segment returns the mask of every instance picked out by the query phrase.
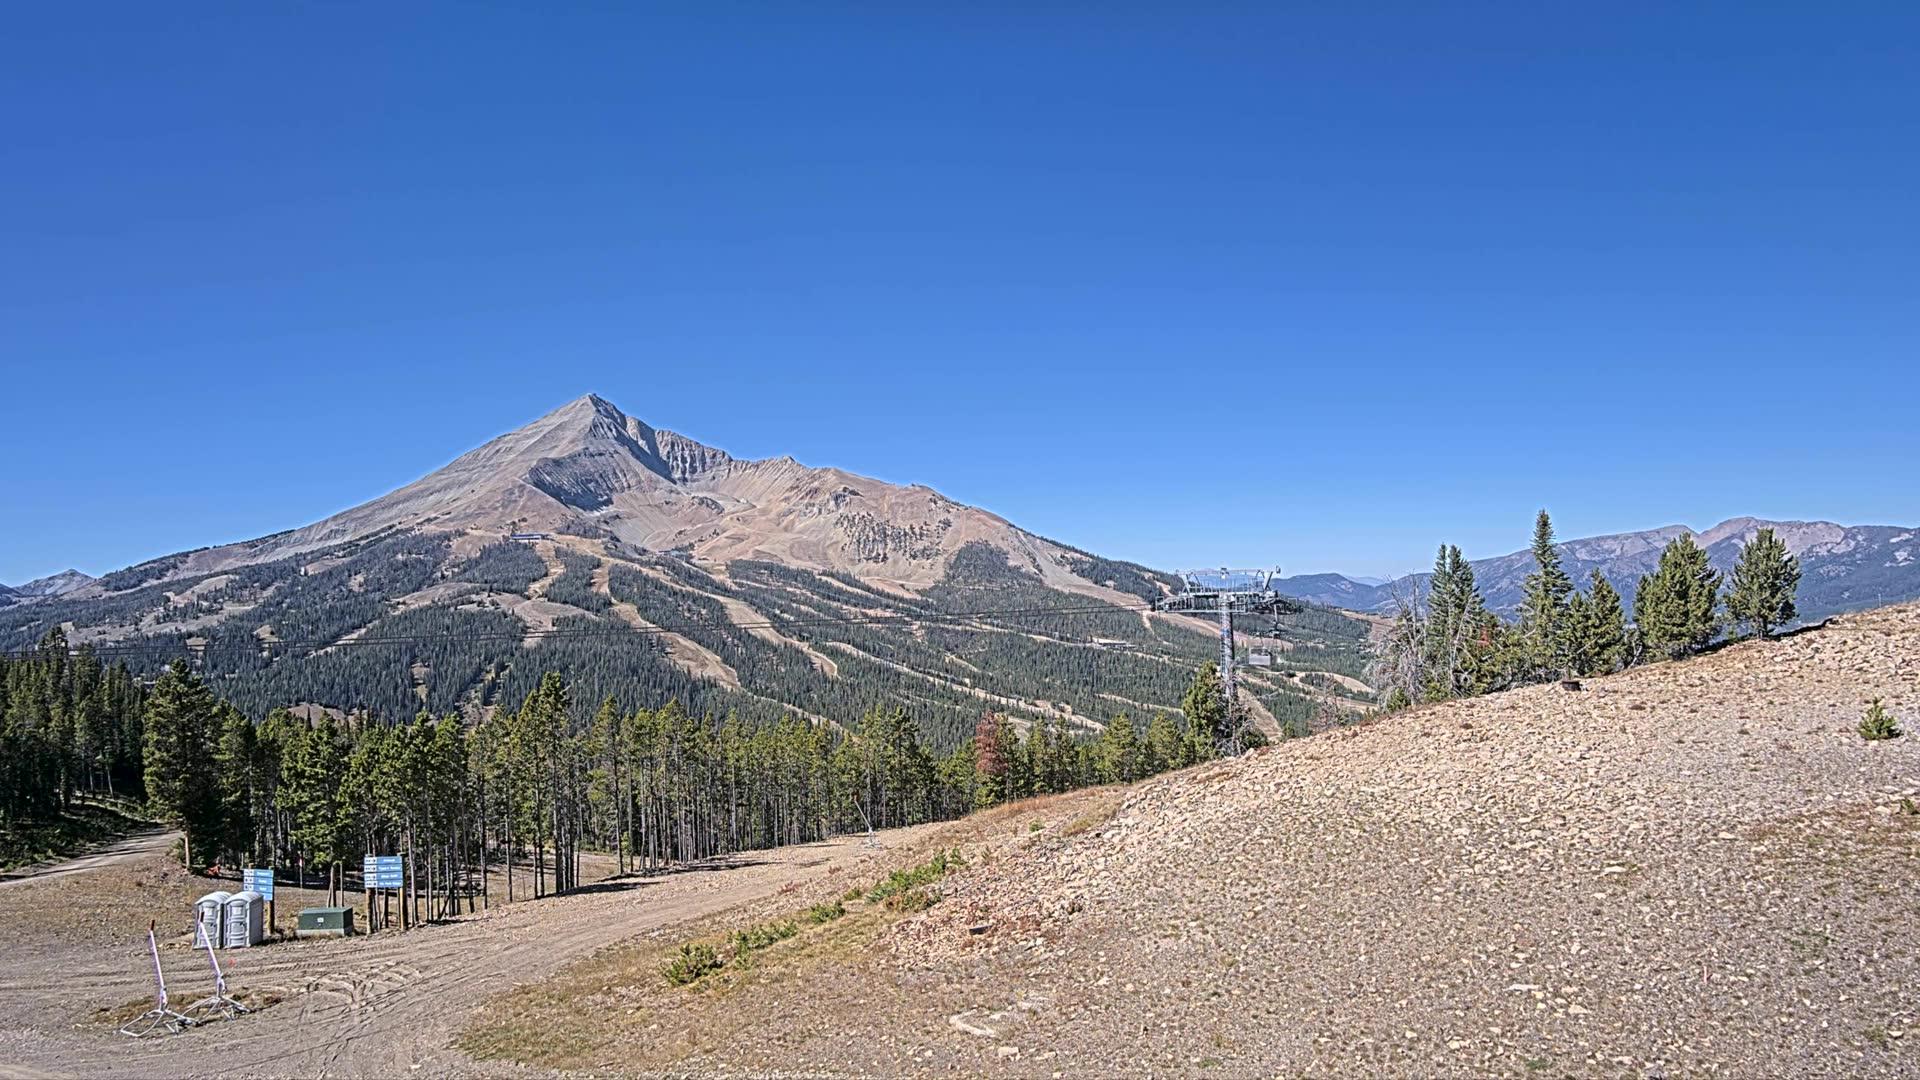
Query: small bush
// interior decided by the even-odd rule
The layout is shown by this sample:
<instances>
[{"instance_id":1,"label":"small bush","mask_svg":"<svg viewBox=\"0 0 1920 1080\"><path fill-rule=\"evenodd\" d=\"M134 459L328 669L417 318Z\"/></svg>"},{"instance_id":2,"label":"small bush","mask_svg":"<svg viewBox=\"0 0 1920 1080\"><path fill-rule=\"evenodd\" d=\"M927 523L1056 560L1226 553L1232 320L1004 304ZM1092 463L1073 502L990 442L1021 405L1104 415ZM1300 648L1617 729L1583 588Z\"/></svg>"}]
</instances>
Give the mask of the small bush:
<instances>
[{"instance_id":1,"label":"small bush","mask_svg":"<svg viewBox=\"0 0 1920 1080\"><path fill-rule=\"evenodd\" d=\"M712 946L700 943L686 943L681 946L678 954L662 970L663 975L671 986L684 986L720 969L722 964Z\"/></svg>"},{"instance_id":2,"label":"small bush","mask_svg":"<svg viewBox=\"0 0 1920 1080\"><path fill-rule=\"evenodd\" d=\"M1874 698L1858 728L1861 738L1870 741L1878 741L1898 738L1903 734L1892 715L1886 710L1881 699Z\"/></svg>"},{"instance_id":3,"label":"small bush","mask_svg":"<svg viewBox=\"0 0 1920 1080\"><path fill-rule=\"evenodd\" d=\"M763 924L733 933L730 940L737 954L743 954L766 948L798 933L798 927L793 920Z\"/></svg>"},{"instance_id":4,"label":"small bush","mask_svg":"<svg viewBox=\"0 0 1920 1080\"><path fill-rule=\"evenodd\" d=\"M892 894L885 899L885 907L890 910L907 913L915 913L927 910L937 901L937 897L923 888L915 887Z\"/></svg>"},{"instance_id":5,"label":"small bush","mask_svg":"<svg viewBox=\"0 0 1920 1080\"><path fill-rule=\"evenodd\" d=\"M908 869L895 871L867 892L866 899L873 902L882 901L896 894L937 881L948 873L963 868L967 865L958 847L940 852L927 862Z\"/></svg>"},{"instance_id":6,"label":"small bush","mask_svg":"<svg viewBox=\"0 0 1920 1080\"><path fill-rule=\"evenodd\" d=\"M861 898L865 891L862 887L854 886L845 891L840 898L841 903L848 902L857 900Z\"/></svg>"},{"instance_id":7,"label":"small bush","mask_svg":"<svg viewBox=\"0 0 1920 1080\"><path fill-rule=\"evenodd\" d=\"M810 924L819 925L835 920L846 914L844 903L838 900L811 905L804 913L804 917Z\"/></svg>"}]
</instances>

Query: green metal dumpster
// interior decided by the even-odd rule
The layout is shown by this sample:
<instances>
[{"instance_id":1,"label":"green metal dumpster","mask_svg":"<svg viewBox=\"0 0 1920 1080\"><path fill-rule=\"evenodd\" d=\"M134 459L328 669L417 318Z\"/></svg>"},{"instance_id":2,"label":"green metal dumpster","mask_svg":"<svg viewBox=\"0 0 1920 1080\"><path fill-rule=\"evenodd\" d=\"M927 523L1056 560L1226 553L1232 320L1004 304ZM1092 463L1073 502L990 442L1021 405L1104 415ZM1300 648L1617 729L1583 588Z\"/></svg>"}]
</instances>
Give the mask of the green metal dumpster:
<instances>
[{"instance_id":1,"label":"green metal dumpster","mask_svg":"<svg viewBox=\"0 0 1920 1080\"><path fill-rule=\"evenodd\" d=\"M297 937L346 936L353 934L353 909L346 907L315 907L302 909L297 916Z\"/></svg>"}]
</instances>

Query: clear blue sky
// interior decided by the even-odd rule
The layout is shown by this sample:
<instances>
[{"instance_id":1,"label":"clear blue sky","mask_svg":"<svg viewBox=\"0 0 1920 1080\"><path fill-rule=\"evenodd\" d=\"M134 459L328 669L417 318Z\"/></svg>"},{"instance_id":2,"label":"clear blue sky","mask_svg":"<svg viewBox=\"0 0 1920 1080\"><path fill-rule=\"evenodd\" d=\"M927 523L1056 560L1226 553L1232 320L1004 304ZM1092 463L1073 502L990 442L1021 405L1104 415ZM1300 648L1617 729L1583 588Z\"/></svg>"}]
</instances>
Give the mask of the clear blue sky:
<instances>
[{"instance_id":1,"label":"clear blue sky","mask_svg":"<svg viewBox=\"0 0 1920 1080\"><path fill-rule=\"evenodd\" d=\"M97 573L159 554L289 528L382 493L583 392L742 456L784 455L938 488L1052 537L1153 565L1262 564L1373 575L1421 567L1442 539L1481 557L1523 547L1535 507L1549 506L1566 536L1753 515L1918 524L1916 344L1920 344L1920 8L1912 4L1420 5L1022 5L906 15L898 5L22 5L0 38L0 386L0 582L74 566Z\"/></svg>"}]
</instances>

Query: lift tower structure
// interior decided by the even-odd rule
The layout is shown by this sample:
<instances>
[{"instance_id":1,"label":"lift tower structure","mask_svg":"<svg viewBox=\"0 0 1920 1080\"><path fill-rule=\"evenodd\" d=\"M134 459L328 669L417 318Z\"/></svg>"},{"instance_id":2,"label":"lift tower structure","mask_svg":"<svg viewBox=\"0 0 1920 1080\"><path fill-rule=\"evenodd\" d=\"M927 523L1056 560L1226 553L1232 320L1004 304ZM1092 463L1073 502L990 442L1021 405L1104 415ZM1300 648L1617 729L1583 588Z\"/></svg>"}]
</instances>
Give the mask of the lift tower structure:
<instances>
[{"instance_id":1,"label":"lift tower structure","mask_svg":"<svg viewBox=\"0 0 1920 1080\"><path fill-rule=\"evenodd\" d=\"M1179 572L1182 590L1153 603L1156 611L1197 616L1214 616L1218 619L1221 656L1219 665L1227 715L1226 730L1220 734L1222 749L1233 755L1243 750L1243 718L1236 697L1234 622L1235 615L1275 617L1301 610L1300 605L1274 589L1281 572L1276 568L1269 570L1241 570L1222 568Z\"/></svg>"}]
</instances>

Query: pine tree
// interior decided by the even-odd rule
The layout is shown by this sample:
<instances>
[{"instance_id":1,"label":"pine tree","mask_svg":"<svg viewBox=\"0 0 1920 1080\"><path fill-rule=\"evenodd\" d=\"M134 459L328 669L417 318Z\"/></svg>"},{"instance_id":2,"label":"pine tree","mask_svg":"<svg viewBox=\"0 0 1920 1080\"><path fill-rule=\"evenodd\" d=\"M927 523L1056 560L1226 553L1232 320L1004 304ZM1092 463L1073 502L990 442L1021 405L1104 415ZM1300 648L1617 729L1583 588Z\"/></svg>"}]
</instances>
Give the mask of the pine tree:
<instances>
[{"instance_id":1,"label":"pine tree","mask_svg":"<svg viewBox=\"0 0 1920 1080\"><path fill-rule=\"evenodd\" d=\"M1761 528L1744 548L1733 572L1726 603L1728 618L1762 638L1769 637L1775 629L1793 620L1796 615L1795 597L1801 574L1799 563L1771 528Z\"/></svg>"},{"instance_id":2,"label":"pine tree","mask_svg":"<svg viewBox=\"0 0 1920 1080\"><path fill-rule=\"evenodd\" d=\"M1710 567L1705 551L1698 547L1689 533L1677 537L1663 551L1656 571L1642 578L1634 603L1635 622L1643 647L1656 655L1670 659L1698 652L1712 642L1720 629L1716 613L1720 575Z\"/></svg>"},{"instance_id":3,"label":"pine tree","mask_svg":"<svg viewBox=\"0 0 1920 1080\"><path fill-rule=\"evenodd\" d=\"M1125 783L1140 778L1138 737L1132 720L1125 714L1118 714L1111 719L1099 742L1097 765L1098 780L1102 783Z\"/></svg>"},{"instance_id":4,"label":"pine tree","mask_svg":"<svg viewBox=\"0 0 1920 1080\"><path fill-rule=\"evenodd\" d=\"M1537 515L1532 547L1536 570L1526 578L1523 586L1525 595L1521 607L1521 628L1528 655L1527 681L1561 677L1568 668L1569 625L1568 620L1568 598L1573 589L1571 580L1562 568L1558 551L1555 547L1553 527L1547 511L1543 509Z\"/></svg>"},{"instance_id":5,"label":"pine tree","mask_svg":"<svg viewBox=\"0 0 1920 1080\"><path fill-rule=\"evenodd\" d=\"M175 661L155 684L146 712L145 781L150 813L161 822L183 831L183 862L190 866L195 846L212 853L220 839L218 789L215 781L214 762L215 698L185 660Z\"/></svg>"},{"instance_id":6,"label":"pine tree","mask_svg":"<svg viewBox=\"0 0 1920 1080\"><path fill-rule=\"evenodd\" d=\"M282 745L283 798L294 823L288 837L303 873L306 866L334 868L349 856L346 824L349 816L345 796L348 750L343 733L330 716L323 716L315 727L295 727ZM330 890L336 883L329 875Z\"/></svg>"},{"instance_id":7,"label":"pine tree","mask_svg":"<svg viewBox=\"0 0 1920 1080\"><path fill-rule=\"evenodd\" d=\"M1157 713L1148 725L1144 740L1144 750L1146 761L1146 771L1150 774L1181 768L1192 763L1187 740L1183 738L1179 728L1167 713Z\"/></svg>"},{"instance_id":8,"label":"pine tree","mask_svg":"<svg viewBox=\"0 0 1920 1080\"><path fill-rule=\"evenodd\" d=\"M215 756L220 796L221 851L248 860L255 854L256 824L254 815L258 777L258 740L253 722L229 705L219 708L220 742Z\"/></svg>"},{"instance_id":9,"label":"pine tree","mask_svg":"<svg viewBox=\"0 0 1920 1080\"><path fill-rule=\"evenodd\" d=\"M1455 663L1453 631L1459 614L1454 610L1457 593L1453 573L1456 563L1447 544L1439 546L1427 591L1427 613L1421 659L1425 683L1425 696L1430 700L1443 700L1453 696Z\"/></svg>"},{"instance_id":10,"label":"pine tree","mask_svg":"<svg viewBox=\"0 0 1920 1080\"><path fill-rule=\"evenodd\" d=\"M1859 734L1866 741L1883 741L1901 737L1903 733L1893 716L1886 709L1882 699L1874 697L1858 727Z\"/></svg>"},{"instance_id":11,"label":"pine tree","mask_svg":"<svg viewBox=\"0 0 1920 1080\"><path fill-rule=\"evenodd\" d=\"M1218 667L1214 661L1207 661L1196 673L1182 700L1181 710L1187 721L1188 761L1208 760L1217 755L1219 746L1231 733L1227 731L1228 718L1223 686Z\"/></svg>"},{"instance_id":12,"label":"pine tree","mask_svg":"<svg viewBox=\"0 0 1920 1080\"><path fill-rule=\"evenodd\" d=\"M1476 640L1480 636L1486 618L1485 603L1479 592L1472 566L1464 560L1457 546L1443 545L1436 559L1436 568L1429 589L1426 644L1422 665L1425 680L1424 695L1427 700L1443 700L1473 694L1471 671Z\"/></svg>"},{"instance_id":13,"label":"pine tree","mask_svg":"<svg viewBox=\"0 0 1920 1080\"><path fill-rule=\"evenodd\" d=\"M1619 594L1599 570L1595 569L1592 573L1583 611L1584 623L1582 630L1581 665L1575 670L1582 675L1600 675L1617 671L1625 661L1626 635L1624 613Z\"/></svg>"}]
</instances>

